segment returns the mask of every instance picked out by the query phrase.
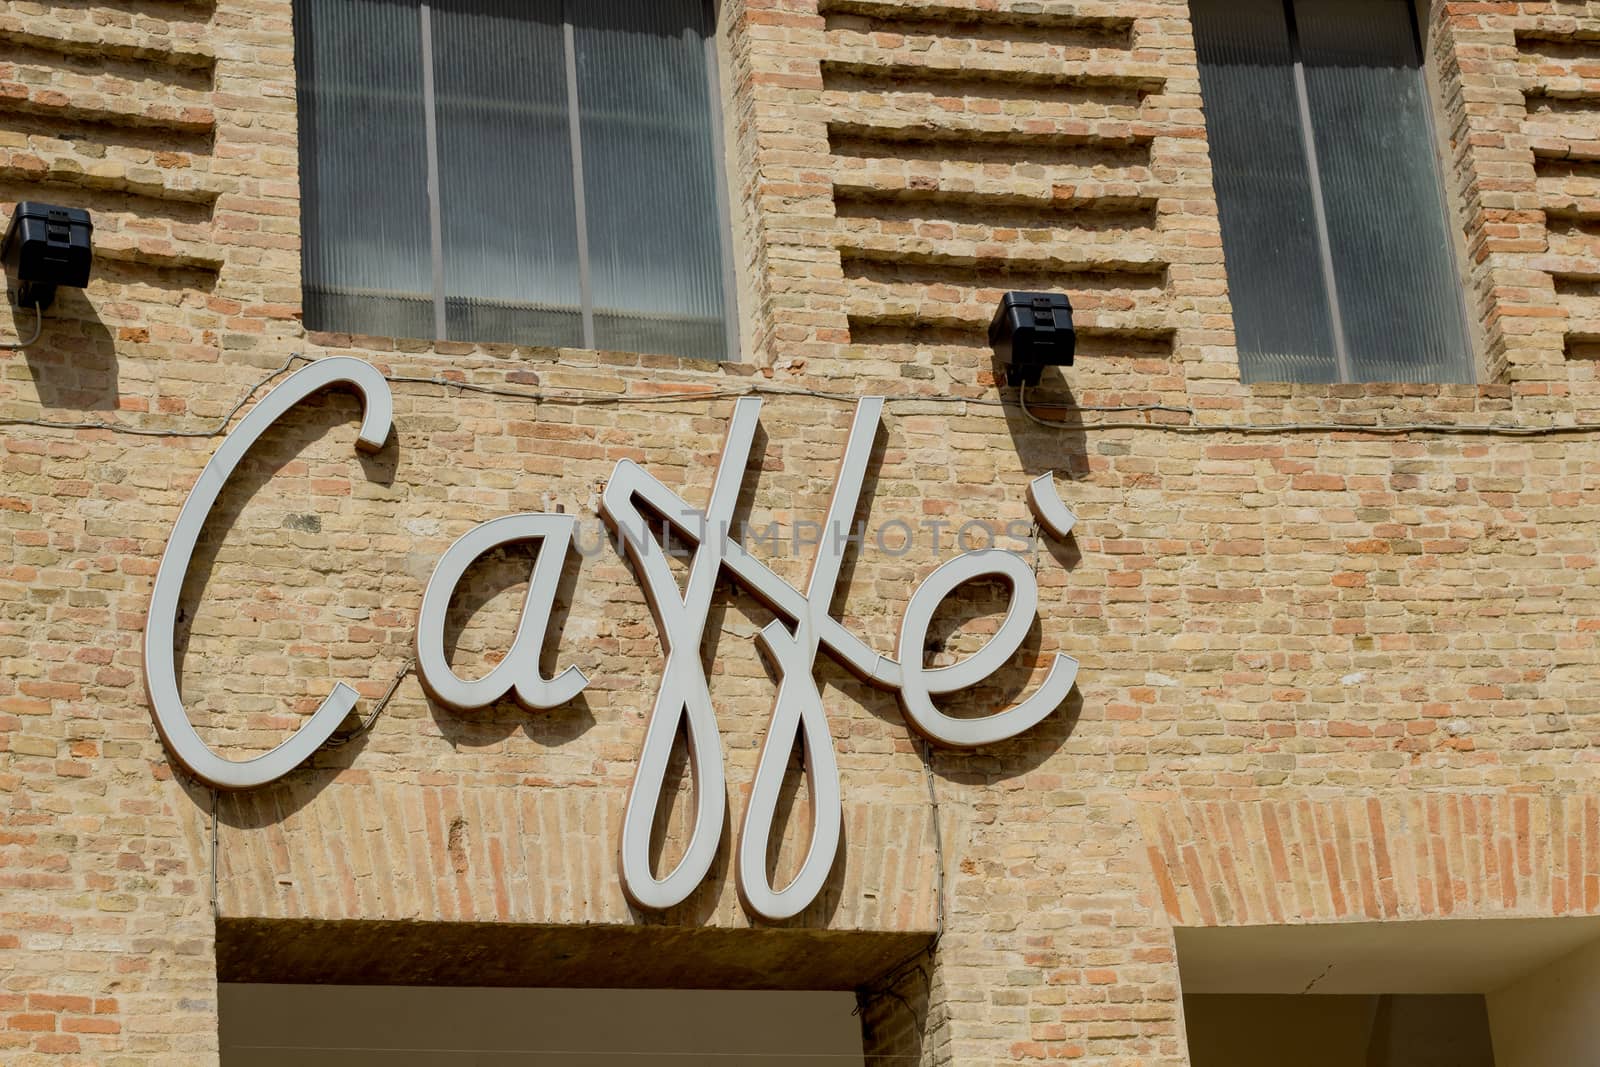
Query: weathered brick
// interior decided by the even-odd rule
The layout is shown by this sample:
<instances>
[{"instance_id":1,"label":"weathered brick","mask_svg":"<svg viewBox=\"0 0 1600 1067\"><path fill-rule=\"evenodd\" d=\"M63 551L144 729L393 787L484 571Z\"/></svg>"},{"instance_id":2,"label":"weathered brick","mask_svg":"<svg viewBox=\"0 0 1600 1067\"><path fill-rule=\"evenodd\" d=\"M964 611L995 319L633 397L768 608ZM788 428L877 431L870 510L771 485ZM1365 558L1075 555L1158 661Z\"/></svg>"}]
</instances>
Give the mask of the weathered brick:
<instances>
[{"instance_id":1,"label":"weathered brick","mask_svg":"<svg viewBox=\"0 0 1600 1067\"><path fill-rule=\"evenodd\" d=\"M100 256L86 293L63 293L36 348L0 355L0 417L184 432L209 429L290 353L358 355L394 375L544 394L544 403L411 382L395 385L397 441L365 463L351 453L357 406L342 394L305 403L262 441L235 477L197 555L185 604L183 690L203 737L234 758L271 748L342 679L371 707L407 659L423 582L448 543L478 521L555 506L593 525L596 491L627 457L702 503L735 391L770 386L744 508L756 528L820 520L851 411L831 394L891 397L869 483L869 520L946 521L941 551L915 537L904 556L864 547L836 609L876 649L891 651L904 602L965 521L1024 520L1026 482L1049 469L1081 520L1069 545L1040 545L1038 649L967 703L991 706L1029 687L1044 652L1067 651L1084 666L1074 703L1013 743L932 758L944 849L943 916L924 763L892 697L820 667L845 792L847 843L827 901L796 922L845 934L943 933L938 954L862 1004L869 1053L887 1063L1186 1063L1171 926L1600 913L1600 794L1584 752L1595 730L1597 433L1559 437L1227 433L1239 423L1599 422L1600 273L1597 3L1436 3L1428 33L1452 211L1463 232L1468 304L1483 341L1479 386L1241 384L1192 37L1183 3L1080 4L736 2L724 5L725 115L746 351L737 363L306 333L300 318L300 232L288 0L220 0L215 4L13 4L0 14L0 170L8 194L90 207ZM148 718L138 652L151 581L173 518L217 440L7 424L0 448L0 1048L95 1062L210 1067L216 1060L211 796L174 772ZM410 677L365 740L320 752L284 784L219 799L217 905L224 918L521 924L591 930L638 925L614 878L615 832L662 659L652 618L623 560L605 546L570 566L553 657L593 679L581 705L531 715L511 703L465 717L433 705ZM769 669L747 638L772 616L731 590L713 614L708 654L737 827L773 697ZM1082 334L1078 366L1035 391L1037 426L999 389L983 330L1003 288L1067 290ZM517 620L529 554L508 550L473 569L452 621L459 670L482 673L500 661ZM976 586L954 604L933 662L954 662L994 632L1004 599ZM743 953L765 951L725 877L661 924L738 932ZM1088 407L1192 407L1208 435L1166 433L1184 412L1096 414ZM808 816L799 804L777 869L794 871ZM773 569L801 584L808 559L778 550ZM665 829L669 862L685 835L681 804Z\"/></svg>"}]
</instances>

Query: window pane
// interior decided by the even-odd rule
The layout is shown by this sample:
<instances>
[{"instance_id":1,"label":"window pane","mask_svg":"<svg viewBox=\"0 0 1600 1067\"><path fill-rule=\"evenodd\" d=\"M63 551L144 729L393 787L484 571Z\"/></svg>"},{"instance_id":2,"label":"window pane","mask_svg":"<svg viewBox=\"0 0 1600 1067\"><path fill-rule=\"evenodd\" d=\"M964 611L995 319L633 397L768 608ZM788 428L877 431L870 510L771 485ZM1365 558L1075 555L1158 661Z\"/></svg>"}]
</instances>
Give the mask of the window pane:
<instances>
[{"instance_id":1,"label":"window pane","mask_svg":"<svg viewBox=\"0 0 1600 1067\"><path fill-rule=\"evenodd\" d=\"M1212 157L1242 376L1245 381L1337 381L1335 347L1316 235L1312 192L1298 109L1287 24L1281 0L1192 0L1191 8L1201 76L1202 98Z\"/></svg>"},{"instance_id":2,"label":"window pane","mask_svg":"<svg viewBox=\"0 0 1600 1067\"><path fill-rule=\"evenodd\" d=\"M451 340L573 346L582 344L576 225L560 0L446 0L433 6L432 18L447 330Z\"/></svg>"},{"instance_id":3,"label":"window pane","mask_svg":"<svg viewBox=\"0 0 1600 1067\"><path fill-rule=\"evenodd\" d=\"M1471 382L1472 366L1455 257L1445 215L1427 99L1407 0L1294 0L1344 326L1354 379L1364 381Z\"/></svg>"},{"instance_id":4,"label":"window pane","mask_svg":"<svg viewBox=\"0 0 1600 1067\"><path fill-rule=\"evenodd\" d=\"M576 346L584 343L579 246L587 235L596 346L726 359L722 204L706 43L713 30L704 0L433 0L425 24L419 0L296 0L296 39L302 121L306 318L312 328L434 338L434 249L431 235L423 46L431 38L446 336L454 340ZM578 69L582 167L574 167L567 60L569 24ZM577 218L574 169L583 172L588 217Z\"/></svg>"},{"instance_id":5,"label":"window pane","mask_svg":"<svg viewBox=\"0 0 1600 1067\"><path fill-rule=\"evenodd\" d=\"M726 359L720 205L717 198L713 102L710 95L705 40L711 32L704 0L589 0L568 3L575 29L584 178L597 347Z\"/></svg>"},{"instance_id":6,"label":"window pane","mask_svg":"<svg viewBox=\"0 0 1600 1067\"><path fill-rule=\"evenodd\" d=\"M298 0L294 9L300 126L305 323L309 328L393 336L432 337L431 269L419 21L416 3L385 0Z\"/></svg>"}]
</instances>

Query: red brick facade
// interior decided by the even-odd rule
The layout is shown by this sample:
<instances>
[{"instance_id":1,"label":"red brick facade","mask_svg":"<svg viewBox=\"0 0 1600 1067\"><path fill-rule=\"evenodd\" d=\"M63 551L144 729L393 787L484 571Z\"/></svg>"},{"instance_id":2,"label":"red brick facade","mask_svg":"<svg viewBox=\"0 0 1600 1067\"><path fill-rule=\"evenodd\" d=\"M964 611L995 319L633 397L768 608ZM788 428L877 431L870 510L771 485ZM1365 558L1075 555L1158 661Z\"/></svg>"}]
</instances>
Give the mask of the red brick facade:
<instances>
[{"instance_id":1,"label":"red brick facade","mask_svg":"<svg viewBox=\"0 0 1600 1067\"><path fill-rule=\"evenodd\" d=\"M450 960L397 956L435 937L464 959L515 943L557 947L571 964L506 960L503 982L619 982L596 945L635 944L682 967L656 979L754 985L861 983L869 1051L940 1063L1186 1064L1173 926L1600 913L1600 798L1593 771L1600 608L1600 433L1373 432L1396 422L1511 429L1600 423L1600 3L1435 3L1425 19L1430 74L1480 346L1479 386L1241 385L1188 9L1172 2L726 0L722 68L746 355L736 363L309 334L302 329L293 47L288 0L12 0L0 9L0 199L65 202L94 211L97 261L89 290L62 294L37 347L0 355L0 1056L8 1063L215 1064L217 976L299 976L318 959L341 978L439 979ZM217 796L178 777L150 721L138 651L152 579L176 513L241 397L294 356L358 355L394 378L396 438L373 458L353 452L358 405L344 393L309 401L271 431L231 481L190 568L179 646L183 692L206 741L237 758L271 747L341 679L372 709L407 662L423 583L448 543L479 521L557 506L592 524L598 491L618 459L635 459L693 503L705 500L735 393L763 391L763 429L740 508L758 526L820 519L857 395L889 397L864 519L1026 521L1026 484L1049 469L1080 522L1069 542L1039 547L1040 620L1022 658L970 703L998 707L1031 689L1056 650L1083 664L1072 699L1036 730L990 750L934 753L928 765L894 698L818 661L846 799L846 845L822 900L779 930L745 916L724 857L695 898L661 918L631 910L616 881L616 832L662 658L654 622L624 561L613 551L570 564L549 657L590 674L583 698L554 712L455 714L432 704L409 673L369 733L257 791ZM730 588L713 609L706 648L737 827L774 692L752 638L772 613ZM1036 425L999 386L983 329L1001 290L1067 290L1079 311L1080 363L1036 392ZM920 541L908 557L862 551L834 611L887 655L909 592L951 550ZM474 571L453 622L460 671L486 670L515 625L528 559L510 552ZM945 615L933 656L962 655L995 627L1003 598L982 590ZM1283 422L1335 425L1317 431L1240 432ZM884 973L940 931L937 952ZM806 827L797 803L780 874ZM668 857L681 838L682 802L663 834ZM772 563L800 584L806 553ZM1156 403L1184 411L1096 413Z\"/></svg>"}]
</instances>

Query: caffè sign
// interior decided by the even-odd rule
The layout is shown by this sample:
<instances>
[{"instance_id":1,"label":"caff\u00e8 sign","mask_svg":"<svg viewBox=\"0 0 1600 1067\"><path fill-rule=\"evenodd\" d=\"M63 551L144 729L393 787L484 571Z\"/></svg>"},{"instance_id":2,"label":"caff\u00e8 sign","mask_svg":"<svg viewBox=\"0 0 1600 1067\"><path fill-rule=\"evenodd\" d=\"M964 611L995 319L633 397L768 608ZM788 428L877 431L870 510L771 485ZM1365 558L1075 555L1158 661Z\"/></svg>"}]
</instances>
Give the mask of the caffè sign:
<instances>
[{"instance_id":1,"label":"caff\u00e8 sign","mask_svg":"<svg viewBox=\"0 0 1600 1067\"><path fill-rule=\"evenodd\" d=\"M601 496L600 515L617 535L655 616L666 659L625 809L619 850L622 890L640 908L666 909L684 901L705 878L719 849L727 799L720 736L700 655L715 582L725 573L777 616L757 637L778 675L777 695L736 848L739 897L754 915L775 921L801 913L820 893L837 856L843 808L836 759L813 665L821 650L873 686L897 693L910 725L937 744L970 749L1012 738L1033 727L1063 703L1077 676L1077 662L1057 653L1037 689L1014 706L981 717L949 716L932 699L972 688L1000 670L1020 648L1036 614L1039 587L1023 556L994 548L965 552L940 566L914 590L905 609L894 658L876 652L829 613L884 400L859 400L806 589L791 586L727 533L756 432L761 400L738 399L705 510L694 509L637 463L619 460ZM482 709L510 696L530 710L554 708L576 697L589 681L575 666L543 678L538 664L575 522L568 514L526 513L495 518L470 530L446 549L424 591L416 632L416 667L429 697L461 713ZM296 403L335 384L354 388L365 405L356 448L376 453L391 433L393 406L388 383L378 369L353 357L331 357L308 364L266 395L220 444L182 506L157 572L144 634L145 679L155 722L172 758L202 782L226 791L256 788L285 776L327 741L356 705L357 692L341 681L294 734L266 754L236 762L213 752L194 728L179 694L173 640L180 593L202 527L233 470L256 440ZM452 594L467 568L486 551L515 542L539 543L516 633L502 662L481 679L463 680L448 665L444 645L445 617ZM926 635L938 605L966 582L998 578L1010 588L1008 611L997 632L979 651L952 665L929 669L922 661ZM814 816L806 857L788 886L771 885L765 861L786 766L796 743L802 743ZM681 727L688 739L696 806L689 843L673 870L660 875L651 867L650 837L675 739ZM1043 531L1063 539L1075 522L1046 473L1030 485L1029 503ZM663 522L689 551L687 584L680 590L651 522Z\"/></svg>"}]
</instances>

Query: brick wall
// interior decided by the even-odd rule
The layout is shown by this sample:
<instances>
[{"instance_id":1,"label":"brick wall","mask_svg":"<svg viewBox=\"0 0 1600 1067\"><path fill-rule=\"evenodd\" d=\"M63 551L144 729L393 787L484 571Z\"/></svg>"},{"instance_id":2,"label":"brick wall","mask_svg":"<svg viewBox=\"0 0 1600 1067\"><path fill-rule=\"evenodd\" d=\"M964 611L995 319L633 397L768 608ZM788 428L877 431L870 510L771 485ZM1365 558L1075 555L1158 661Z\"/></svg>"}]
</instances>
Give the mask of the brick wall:
<instances>
[{"instance_id":1,"label":"brick wall","mask_svg":"<svg viewBox=\"0 0 1600 1067\"><path fill-rule=\"evenodd\" d=\"M1187 11L1183 2L1013 4L868 0L728 0L723 13L730 146L753 349L740 364L304 334L299 322L298 198L289 5L281 0L143 0L0 3L0 200L45 199L93 209L98 257L90 289L62 294L39 347L0 355L0 419L112 424L121 430L5 425L0 454L0 1057L8 1063L215 1063L217 918L267 951L308 926L363 922L651 937L703 970L760 985L818 945L863 974L941 930L937 953L871 983L862 998L870 1049L940 1063L1184 1064L1172 926L1600 911L1600 803L1592 773L1600 572L1594 541L1600 434L1520 438L1359 432L1380 422L1600 423L1596 125L1600 3L1434 4L1426 40L1484 357L1479 387L1240 385ZM203 737L235 759L271 747L341 679L371 708L406 661L423 584L445 545L478 521L557 505L593 525L597 491L618 458L634 458L693 502L704 500L735 389L891 396L863 518L1023 519L1026 482L1050 469L1081 522L1070 542L1040 549L1041 621L1022 659L970 702L991 707L1028 689L1045 654L1066 650L1084 667L1069 704L1016 742L931 758L944 868L939 875L924 760L892 698L819 661L847 805L844 856L819 904L779 931L755 926L739 907L724 856L697 897L663 918L631 912L615 879L614 839L662 658L648 607L615 551L570 563L547 665L577 663L594 680L580 701L552 712L446 712L408 676L370 732L259 792L218 797L176 775L150 724L137 651L150 584L177 509L218 439L127 433L208 430L290 355L358 354L392 375L618 401L541 403L396 381L396 438L374 458L355 454L356 401L335 393L301 406L252 451L209 522L184 595L180 678ZM819 395L769 395L741 509L758 525L821 519L851 407ZM982 329L998 290L1039 286L1073 294L1085 358L1036 395L1046 429L1001 399ZM752 637L771 614L731 589L713 611L707 648L737 826L774 694ZM512 551L475 567L450 623L463 674L492 664L514 626L529 558ZM924 538L908 556L860 552L835 610L874 647L890 652L906 597L941 557ZM996 625L1000 593L983 587L941 615L936 657L960 656ZM1214 433L1103 427L1080 404L1189 404ZM1224 427L1246 422L1339 422L1349 431L1243 436ZM808 815L797 801L777 871L793 871ZM668 862L682 843L683 796L660 834ZM783 552L772 566L798 584L810 560ZM1171 412L1116 422L1185 422Z\"/></svg>"}]
</instances>

